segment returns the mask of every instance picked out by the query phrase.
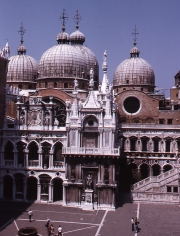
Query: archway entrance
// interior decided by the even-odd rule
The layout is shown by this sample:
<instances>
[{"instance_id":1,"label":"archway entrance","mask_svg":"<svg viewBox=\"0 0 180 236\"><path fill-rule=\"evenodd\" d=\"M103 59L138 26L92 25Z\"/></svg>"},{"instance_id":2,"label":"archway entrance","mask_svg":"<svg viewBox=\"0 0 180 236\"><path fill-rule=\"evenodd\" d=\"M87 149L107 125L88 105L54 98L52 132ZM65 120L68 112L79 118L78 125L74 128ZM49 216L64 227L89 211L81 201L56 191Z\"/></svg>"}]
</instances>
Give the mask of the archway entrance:
<instances>
[{"instance_id":1,"label":"archway entrance","mask_svg":"<svg viewBox=\"0 0 180 236\"><path fill-rule=\"evenodd\" d=\"M17 173L14 175L16 187L15 190L15 198L18 199L23 199L24 197L24 178L25 176L21 173Z\"/></svg>"},{"instance_id":2,"label":"archway entrance","mask_svg":"<svg viewBox=\"0 0 180 236\"><path fill-rule=\"evenodd\" d=\"M12 200L13 194L13 181L12 177L11 177L7 175L7 176L4 177L3 182L3 198L7 200Z\"/></svg>"},{"instance_id":3,"label":"archway entrance","mask_svg":"<svg viewBox=\"0 0 180 236\"><path fill-rule=\"evenodd\" d=\"M153 176L157 176L160 175L160 166L157 164L156 164L152 166L152 172Z\"/></svg>"},{"instance_id":4,"label":"archway entrance","mask_svg":"<svg viewBox=\"0 0 180 236\"><path fill-rule=\"evenodd\" d=\"M58 201L64 200L63 199L63 190L62 179L58 178L55 178L53 181L53 186L54 184L53 191L53 202Z\"/></svg>"},{"instance_id":5,"label":"archway entrance","mask_svg":"<svg viewBox=\"0 0 180 236\"><path fill-rule=\"evenodd\" d=\"M163 169L164 171L165 172L166 172L172 169L172 166L170 165L165 165Z\"/></svg>"},{"instance_id":6,"label":"archway entrance","mask_svg":"<svg viewBox=\"0 0 180 236\"><path fill-rule=\"evenodd\" d=\"M37 200L37 179L34 177L29 177L27 180L27 197L26 197L28 201L32 201Z\"/></svg>"},{"instance_id":7,"label":"archway entrance","mask_svg":"<svg viewBox=\"0 0 180 236\"><path fill-rule=\"evenodd\" d=\"M147 164L143 164L140 166L141 178L142 179L144 179L148 177L149 175L149 168Z\"/></svg>"}]
</instances>

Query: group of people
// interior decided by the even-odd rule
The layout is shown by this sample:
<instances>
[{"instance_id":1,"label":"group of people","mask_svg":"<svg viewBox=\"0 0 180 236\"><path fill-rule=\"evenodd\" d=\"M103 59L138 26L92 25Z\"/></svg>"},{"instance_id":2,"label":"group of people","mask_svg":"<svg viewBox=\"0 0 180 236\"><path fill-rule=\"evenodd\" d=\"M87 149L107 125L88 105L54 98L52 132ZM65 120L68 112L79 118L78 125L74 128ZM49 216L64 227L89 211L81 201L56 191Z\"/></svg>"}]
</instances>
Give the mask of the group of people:
<instances>
[{"instance_id":1,"label":"group of people","mask_svg":"<svg viewBox=\"0 0 180 236\"><path fill-rule=\"evenodd\" d=\"M48 236L55 236L55 233L54 230L55 232L53 224L50 224L50 219L47 217L46 225L45 225L47 228ZM59 225L58 230L58 232L57 236L62 236L63 235L63 231L61 225Z\"/></svg>"},{"instance_id":2,"label":"group of people","mask_svg":"<svg viewBox=\"0 0 180 236\"><path fill-rule=\"evenodd\" d=\"M133 216L131 220L132 227L132 231L134 231L134 233L138 233L139 231L139 226L138 228L139 221L137 217L136 216L134 220Z\"/></svg>"},{"instance_id":3,"label":"group of people","mask_svg":"<svg viewBox=\"0 0 180 236\"><path fill-rule=\"evenodd\" d=\"M50 220L47 216L47 218L45 226L47 229L48 236L55 236L55 232L53 224L50 224ZM57 236L61 236L63 235L63 231L61 226L60 224L57 230L58 232ZM33 214L32 210L29 210L28 212L29 222L32 222L32 218Z\"/></svg>"}]
</instances>

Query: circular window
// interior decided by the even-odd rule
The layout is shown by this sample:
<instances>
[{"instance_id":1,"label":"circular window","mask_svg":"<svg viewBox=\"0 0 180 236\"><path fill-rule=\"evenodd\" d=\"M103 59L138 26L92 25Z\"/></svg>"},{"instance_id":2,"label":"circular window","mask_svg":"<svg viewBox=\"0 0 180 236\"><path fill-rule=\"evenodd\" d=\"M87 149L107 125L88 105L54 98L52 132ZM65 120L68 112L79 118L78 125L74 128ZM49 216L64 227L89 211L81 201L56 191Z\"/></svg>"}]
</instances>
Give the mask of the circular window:
<instances>
[{"instance_id":1,"label":"circular window","mask_svg":"<svg viewBox=\"0 0 180 236\"><path fill-rule=\"evenodd\" d=\"M129 98L125 99L124 103L124 107L127 112L133 114L131 113L135 113L139 110L140 106L140 101L135 97L127 97Z\"/></svg>"},{"instance_id":2,"label":"circular window","mask_svg":"<svg viewBox=\"0 0 180 236\"><path fill-rule=\"evenodd\" d=\"M94 122L93 120L89 120L88 123L89 126L93 126Z\"/></svg>"}]
</instances>

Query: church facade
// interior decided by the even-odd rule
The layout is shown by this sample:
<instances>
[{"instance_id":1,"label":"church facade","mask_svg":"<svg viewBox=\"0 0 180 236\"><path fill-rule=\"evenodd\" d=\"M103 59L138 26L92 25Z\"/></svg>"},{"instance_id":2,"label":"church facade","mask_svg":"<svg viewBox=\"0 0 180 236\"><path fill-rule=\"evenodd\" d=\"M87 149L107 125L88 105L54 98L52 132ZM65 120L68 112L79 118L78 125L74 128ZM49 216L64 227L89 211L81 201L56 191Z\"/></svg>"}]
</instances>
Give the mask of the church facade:
<instances>
[{"instance_id":1,"label":"church facade","mask_svg":"<svg viewBox=\"0 0 180 236\"><path fill-rule=\"evenodd\" d=\"M84 34L79 31L79 19L78 11L75 18L76 26L76 31L69 36L65 31L65 20L66 14L63 10L62 19L62 32L57 35L57 44L44 52L39 62L26 54L26 49L23 43L24 27L20 27L21 42L16 55L6 59L5 57L9 52L1 53L0 62L0 78L4 89L1 94L4 99L1 110L2 116L0 158L0 199L32 201L55 203L71 206L75 206L90 210L98 208L114 209L121 195L126 196L126 192L131 193L131 200L135 202L164 202L179 203L179 163L180 141L179 90L180 76L178 71L175 77L175 85L171 89L170 98L166 99L164 95L155 89L155 74L150 64L139 56L140 52L136 45L136 37L130 53L130 57L121 63L115 71L112 86L107 75L107 54L105 50L102 64L103 74L102 83L99 79L99 67L98 62L93 52L82 44L86 41ZM6 97L2 94L6 90ZM8 62L8 71L5 67Z\"/></svg>"}]
</instances>

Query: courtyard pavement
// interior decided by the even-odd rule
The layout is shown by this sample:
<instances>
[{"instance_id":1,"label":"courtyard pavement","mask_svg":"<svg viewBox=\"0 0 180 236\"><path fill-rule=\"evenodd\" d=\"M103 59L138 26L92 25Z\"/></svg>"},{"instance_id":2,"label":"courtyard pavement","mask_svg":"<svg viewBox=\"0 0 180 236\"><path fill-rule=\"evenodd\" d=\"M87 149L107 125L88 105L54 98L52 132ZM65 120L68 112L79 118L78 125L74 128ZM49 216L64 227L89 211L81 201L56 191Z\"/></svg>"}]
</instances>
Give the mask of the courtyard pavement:
<instances>
[{"instance_id":1,"label":"courtyard pavement","mask_svg":"<svg viewBox=\"0 0 180 236\"><path fill-rule=\"evenodd\" d=\"M144 236L180 236L180 229L179 225L180 213L180 207L176 205L134 204L125 204L114 211L94 210L96 211L86 211L76 208L68 207L64 207L60 205L50 204L45 203L41 204L34 203L14 202L0 201L0 236L16 236L19 228L31 226L37 228L39 236L47 236L47 231L45 226L47 217L49 217L55 229L56 234L59 223L62 227L64 232L64 236L133 236L139 235ZM131 218L139 215L139 222L140 232L137 234L131 231ZM33 221L29 222L27 213L30 208L33 212Z\"/></svg>"}]
</instances>

